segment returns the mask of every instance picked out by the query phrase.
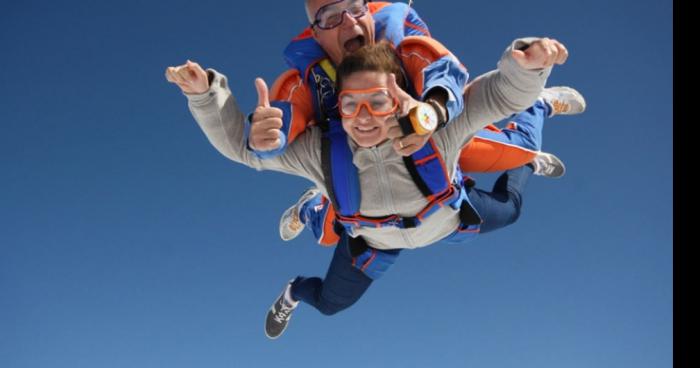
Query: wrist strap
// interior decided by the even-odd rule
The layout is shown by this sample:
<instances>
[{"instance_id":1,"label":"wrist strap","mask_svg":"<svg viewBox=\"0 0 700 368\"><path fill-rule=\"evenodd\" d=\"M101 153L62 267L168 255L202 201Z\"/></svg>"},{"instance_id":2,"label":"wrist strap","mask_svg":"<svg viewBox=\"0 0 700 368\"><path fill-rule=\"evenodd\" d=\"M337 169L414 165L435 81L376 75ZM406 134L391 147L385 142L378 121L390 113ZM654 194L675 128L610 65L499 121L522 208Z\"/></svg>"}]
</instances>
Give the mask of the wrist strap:
<instances>
[{"instance_id":1,"label":"wrist strap","mask_svg":"<svg viewBox=\"0 0 700 368\"><path fill-rule=\"evenodd\" d=\"M447 120L445 108L437 101L431 98L425 101L425 102L431 105L435 111L438 117L438 123L437 128L441 128L445 126L447 124Z\"/></svg>"},{"instance_id":2,"label":"wrist strap","mask_svg":"<svg viewBox=\"0 0 700 368\"><path fill-rule=\"evenodd\" d=\"M415 131L412 122L410 118L411 112L414 110L411 110L407 115L398 118L399 125L405 137L416 132Z\"/></svg>"}]
</instances>

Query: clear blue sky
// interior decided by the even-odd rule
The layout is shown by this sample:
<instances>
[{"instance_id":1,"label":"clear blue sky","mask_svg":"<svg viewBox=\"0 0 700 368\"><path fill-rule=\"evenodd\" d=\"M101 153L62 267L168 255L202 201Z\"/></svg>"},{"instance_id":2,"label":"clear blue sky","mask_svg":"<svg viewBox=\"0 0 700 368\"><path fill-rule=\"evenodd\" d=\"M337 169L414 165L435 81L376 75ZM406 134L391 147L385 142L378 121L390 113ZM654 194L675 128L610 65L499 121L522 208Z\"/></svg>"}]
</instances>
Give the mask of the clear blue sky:
<instances>
[{"instance_id":1,"label":"clear blue sky","mask_svg":"<svg viewBox=\"0 0 700 368\"><path fill-rule=\"evenodd\" d=\"M297 274L323 275L333 252L315 245L307 232L291 243L281 243L276 232L279 215L309 185L304 180L275 173L259 173L224 159L210 145L187 111L185 98L163 76L165 67L182 63L189 58L227 74L237 99L246 110L255 104L254 77L261 76L270 82L285 69L280 51L305 22L301 1L173 1L156 3L130 0L110 1L6 1L0 14L0 125L0 366L8 368L209 367L417 367L656 368L672 366L672 0L567 0L558 2L419 0L414 3L434 34L468 66L472 77L492 69L505 46L517 36L552 36L567 44L571 54L567 64L554 70L549 85L568 84L580 90L588 100L588 112L577 117L561 117L546 123L544 148L565 160L569 172L562 180L532 179L526 193L523 216L516 225L463 246L440 245L402 254L399 263L352 308L329 319L307 306L298 308L284 337L269 342L262 331L265 312L286 281ZM478 185L490 186L492 177L482 177Z\"/></svg>"}]
</instances>

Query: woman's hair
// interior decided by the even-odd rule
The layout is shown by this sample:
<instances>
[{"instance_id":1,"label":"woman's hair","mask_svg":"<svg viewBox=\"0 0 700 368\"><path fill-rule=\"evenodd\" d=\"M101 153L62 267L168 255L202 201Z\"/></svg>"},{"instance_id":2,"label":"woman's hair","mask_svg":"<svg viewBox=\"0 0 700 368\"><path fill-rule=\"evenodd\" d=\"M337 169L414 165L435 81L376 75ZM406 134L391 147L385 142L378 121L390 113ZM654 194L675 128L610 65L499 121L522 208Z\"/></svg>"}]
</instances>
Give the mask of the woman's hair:
<instances>
[{"instance_id":1,"label":"woman's hair","mask_svg":"<svg viewBox=\"0 0 700 368\"><path fill-rule=\"evenodd\" d=\"M406 84L400 60L393 46L388 41L382 41L374 45L366 45L344 58L337 68L337 91L342 90L342 86L343 80L353 73L364 71L369 71L391 73L395 74L398 86L405 90Z\"/></svg>"}]
</instances>

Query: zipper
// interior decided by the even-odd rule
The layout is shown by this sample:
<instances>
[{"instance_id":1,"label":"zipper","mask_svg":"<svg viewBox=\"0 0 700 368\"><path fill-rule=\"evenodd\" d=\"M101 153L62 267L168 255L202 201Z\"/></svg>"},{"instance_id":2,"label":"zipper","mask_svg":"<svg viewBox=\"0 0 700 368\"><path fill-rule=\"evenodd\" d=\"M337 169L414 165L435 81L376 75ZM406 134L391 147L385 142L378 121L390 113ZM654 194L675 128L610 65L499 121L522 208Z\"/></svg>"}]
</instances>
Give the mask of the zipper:
<instances>
[{"instance_id":1,"label":"zipper","mask_svg":"<svg viewBox=\"0 0 700 368\"><path fill-rule=\"evenodd\" d=\"M384 161L378 147L377 146L369 148L374 157L375 165L378 174L379 180L377 187L380 191L384 207L389 209L389 212L396 215L398 212L392 198L390 190L391 184L385 169ZM397 228L397 230L406 245L414 246L414 242L409 238L407 237L405 229Z\"/></svg>"}]
</instances>

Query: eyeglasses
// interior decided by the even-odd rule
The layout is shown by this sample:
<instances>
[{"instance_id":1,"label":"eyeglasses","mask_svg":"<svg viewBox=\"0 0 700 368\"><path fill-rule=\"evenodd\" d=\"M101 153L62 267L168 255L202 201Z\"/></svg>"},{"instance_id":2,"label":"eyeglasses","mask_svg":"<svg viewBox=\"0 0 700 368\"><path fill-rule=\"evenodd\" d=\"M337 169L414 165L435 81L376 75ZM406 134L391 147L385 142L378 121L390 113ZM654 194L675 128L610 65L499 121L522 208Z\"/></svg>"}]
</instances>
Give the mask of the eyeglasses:
<instances>
[{"instance_id":1,"label":"eyeglasses","mask_svg":"<svg viewBox=\"0 0 700 368\"><path fill-rule=\"evenodd\" d=\"M367 0L339 0L335 2L321 7L317 12L315 16L314 21L311 25L313 27L315 26L321 29L326 30L332 29L343 23L345 13L346 13L355 18L363 17L368 11Z\"/></svg>"},{"instance_id":2,"label":"eyeglasses","mask_svg":"<svg viewBox=\"0 0 700 368\"><path fill-rule=\"evenodd\" d=\"M375 88L359 90L343 90L339 95L339 108L341 117L346 118L354 118L358 116L361 110L363 105L371 115L381 117L391 115L397 111L399 104L397 99L392 96L386 88L380 87Z\"/></svg>"}]
</instances>

